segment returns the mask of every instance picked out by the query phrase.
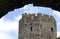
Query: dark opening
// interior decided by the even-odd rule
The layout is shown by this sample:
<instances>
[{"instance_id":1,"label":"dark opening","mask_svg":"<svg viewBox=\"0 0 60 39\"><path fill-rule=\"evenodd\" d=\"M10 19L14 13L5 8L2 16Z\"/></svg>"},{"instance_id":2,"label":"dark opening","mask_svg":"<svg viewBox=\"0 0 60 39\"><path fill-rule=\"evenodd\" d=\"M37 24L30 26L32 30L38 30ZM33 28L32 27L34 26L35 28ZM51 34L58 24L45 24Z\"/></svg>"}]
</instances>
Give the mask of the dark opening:
<instances>
[{"instance_id":1,"label":"dark opening","mask_svg":"<svg viewBox=\"0 0 60 39\"><path fill-rule=\"evenodd\" d=\"M30 28L32 32L32 27L30 27Z\"/></svg>"},{"instance_id":2,"label":"dark opening","mask_svg":"<svg viewBox=\"0 0 60 39\"><path fill-rule=\"evenodd\" d=\"M51 28L52 33L53 32L53 28Z\"/></svg>"}]
</instances>

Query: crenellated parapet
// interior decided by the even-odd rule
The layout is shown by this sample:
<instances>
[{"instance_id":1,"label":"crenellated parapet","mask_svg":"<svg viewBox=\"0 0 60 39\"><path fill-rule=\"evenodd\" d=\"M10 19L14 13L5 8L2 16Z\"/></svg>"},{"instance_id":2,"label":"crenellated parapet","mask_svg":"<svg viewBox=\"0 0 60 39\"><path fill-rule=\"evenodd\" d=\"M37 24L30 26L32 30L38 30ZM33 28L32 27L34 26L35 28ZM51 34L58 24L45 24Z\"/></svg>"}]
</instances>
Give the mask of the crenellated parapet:
<instances>
[{"instance_id":1,"label":"crenellated parapet","mask_svg":"<svg viewBox=\"0 0 60 39\"><path fill-rule=\"evenodd\" d=\"M32 20L36 20L48 22L52 22L56 20L54 18L51 14L50 16L46 14L37 13L37 15L35 14L29 14L26 13L22 14L22 19L28 19L28 18ZM30 20L29 19L29 21L30 21Z\"/></svg>"}]
</instances>

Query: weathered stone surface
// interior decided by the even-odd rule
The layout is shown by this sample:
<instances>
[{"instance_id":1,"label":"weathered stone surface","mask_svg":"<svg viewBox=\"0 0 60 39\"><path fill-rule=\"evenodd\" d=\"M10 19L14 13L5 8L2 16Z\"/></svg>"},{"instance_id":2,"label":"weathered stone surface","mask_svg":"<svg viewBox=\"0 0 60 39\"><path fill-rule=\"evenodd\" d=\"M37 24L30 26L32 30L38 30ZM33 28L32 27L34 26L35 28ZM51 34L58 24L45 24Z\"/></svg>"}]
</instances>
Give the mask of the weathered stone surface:
<instances>
[{"instance_id":1,"label":"weathered stone surface","mask_svg":"<svg viewBox=\"0 0 60 39\"><path fill-rule=\"evenodd\" d=\"M0 18L6 14L8 14L6 13L15 9L23 7L24 5L33 3L35 7L36 6L40 6L49 7L55 10L60 11L60 1L58 0L0 0Z\"/></svg>"},{"instance_id":2,"label":"weathered stone surface","mask_svg":"<svg viewBox=\"0 0 60 39\"><path fill-rule=\"evenodd\" d=\"M46 14L45 13L42 17L42 14L38 13L36 17L35 14L23 14L21 20L19 22L19 37L17 38L22 39L56 39L57 37L57 31L56 26L56 22L53 16L48 17L50 16Z\"/></svg>"}]
</instances>

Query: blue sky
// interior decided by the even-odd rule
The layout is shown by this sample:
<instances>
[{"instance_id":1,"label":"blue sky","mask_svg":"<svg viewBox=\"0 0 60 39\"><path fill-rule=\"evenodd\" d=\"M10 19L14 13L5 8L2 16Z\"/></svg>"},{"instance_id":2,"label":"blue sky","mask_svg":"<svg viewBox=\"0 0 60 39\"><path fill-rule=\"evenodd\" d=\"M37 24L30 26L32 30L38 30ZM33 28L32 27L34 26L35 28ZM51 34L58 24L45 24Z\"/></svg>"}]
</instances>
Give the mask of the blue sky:
<instances>
[{"instance_id":1,"label":"blue sky","mask_svg":"<svg viewBox=\"0 0 60 39\"><path fill-rule=\"evenodd\" d=\"M52 8L43 7L39 6L41 7L35 6L32 5L34 4L27 4L29 5L25 5L24 7L17 9L16 9L12 11L8 12L8 14L1 18L0 21L0 39L18 39L18 27L19 23L18 25L19 22L18 22L21 18L23 13L32 13L30 14L34 13L36 14L39 13L46 14L54 16L55 19L57 23L57 37L59 37L60 35L60 12L50 9Z\"/></svg>"}]
</instances>

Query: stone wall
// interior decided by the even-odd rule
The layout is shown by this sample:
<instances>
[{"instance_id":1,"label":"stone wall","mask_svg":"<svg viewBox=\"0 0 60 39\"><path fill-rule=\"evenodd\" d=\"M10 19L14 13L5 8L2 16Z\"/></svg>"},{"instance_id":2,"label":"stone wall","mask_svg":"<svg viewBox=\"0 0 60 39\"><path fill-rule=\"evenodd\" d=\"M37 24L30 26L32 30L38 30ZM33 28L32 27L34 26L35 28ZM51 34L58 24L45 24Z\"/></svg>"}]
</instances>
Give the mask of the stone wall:
<instances>
[{"instance_id":1,"label":"stone wall","mask_svg":"<svg viewBox=\"0 0 60 39\"><path fill-rule=\"evenodd\" d=\"M57 37L56 24L56 22L53 16L50 16L46 14L43 14L43 15L39 13L37 15L33 14L29 14L25 13L26 14L22 14L22 18L19 22L19 39L56 39Z\"/></svg>"}]
</instances>

